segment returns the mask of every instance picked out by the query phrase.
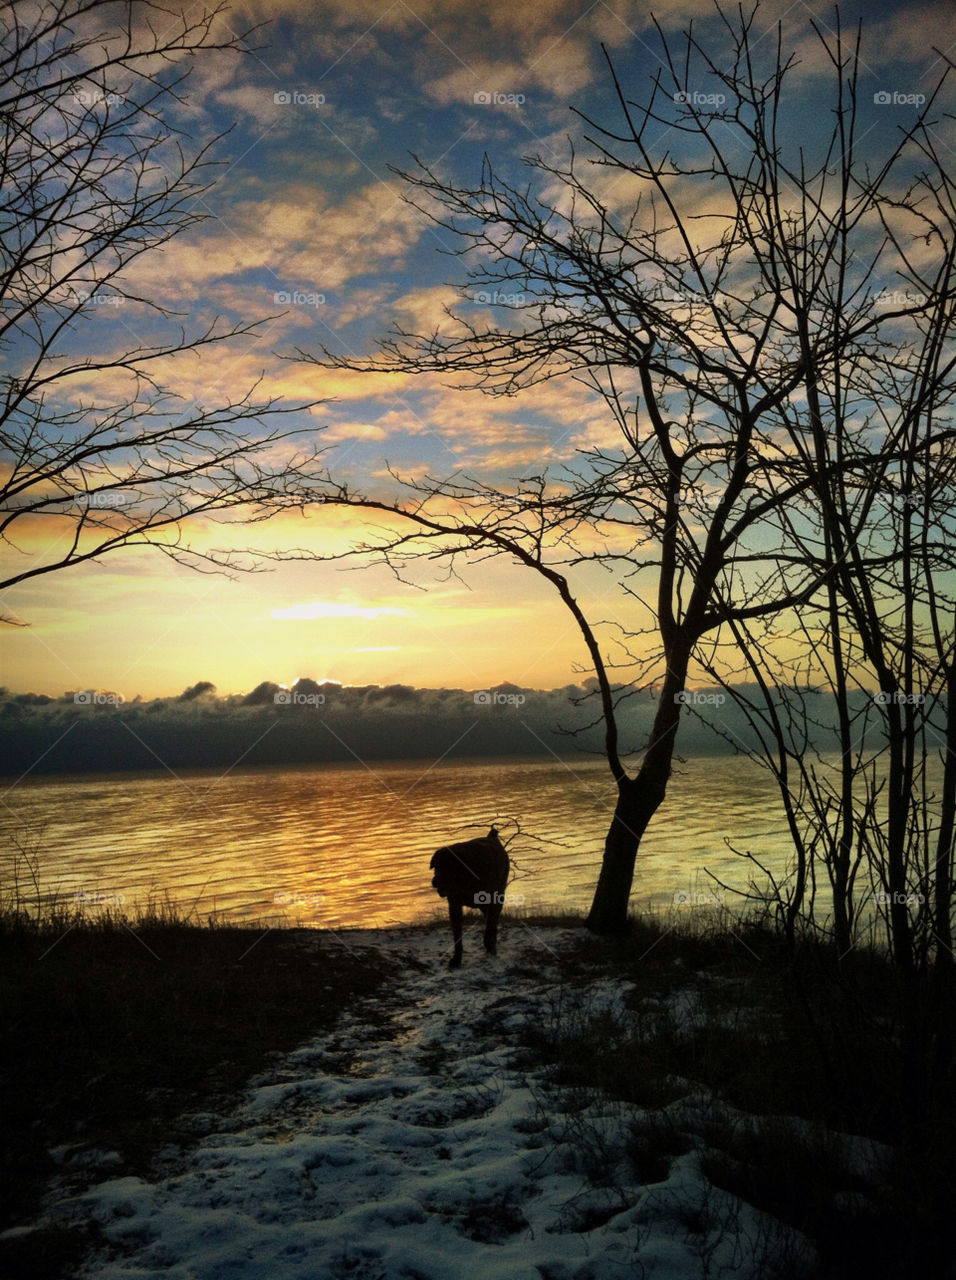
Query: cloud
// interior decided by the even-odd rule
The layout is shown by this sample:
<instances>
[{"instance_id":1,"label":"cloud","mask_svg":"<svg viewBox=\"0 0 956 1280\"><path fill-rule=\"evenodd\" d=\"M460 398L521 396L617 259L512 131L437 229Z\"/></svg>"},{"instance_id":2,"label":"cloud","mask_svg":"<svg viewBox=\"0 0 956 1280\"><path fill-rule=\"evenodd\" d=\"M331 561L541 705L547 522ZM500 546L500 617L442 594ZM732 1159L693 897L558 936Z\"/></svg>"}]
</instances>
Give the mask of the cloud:
<instances>
[{"instance_id":1,"label":"cloud","mask_svg":"<svg viewBox=\"0 0 956 1280\"><path fill-rule=\"evenodd\" d=\"M301 603L270 611L270 617L277 619L307 620L321 618L351 618L374 619L385 616L408 616L408 610L387 606L383 607L363 606L350 603L323 601Z\"/></svg>"},{"instance_id":2,"label":"cloud","mask_svg":"<svg viewBox=\"0 0 956 1280\"><path fill-rule=\"evenodd\" d=\"M218 287L226 283L243 290L243 313L245 317L279 309L272 295L278 292L330 295L343 290L355 279L403 267L406 255L425 229L424 216L399 198L398 192L379 182L336 198L318 186L276 181L258 200L240 200L197 228L173 240L161 251L144 255L128 268L124 278L131 291L174 307L198 298L214 306ZM239 300L233 291L232 302L235 309Z\"/></svg>"},{"instance_id":3,"label":"cloud","mask_svg":"<svg viewBox=\"0 0 956 1280\"><path fill-rule=\"evenodd\" d=\"M413 289L393 301L390 309L394 317L403 329L424 334L459 332L458 326L447 312L461 306L464 302L458 289L449 285L438 285L423 289Z\"/></svg>"},{"instance_id":4,"label":"cloud","mask_svg":"<svg viewBox=\"0 0 956 1280\"><path fill-rule=\"evenodd\" d=\"M413 380L411 375L323 369L309 362L288 361L277 358L271 348L277 337L268 326L261 340L237 339L193 353L174 354L149 363L149 370L158 385L172 389L182 400L168 409L179 417L194 402L211 407L239 397L259 381L255 400L265 400L272 395L290 404L319 400L342 402L379 397L393 401ZM124 368L81 370L59 384L60 394L77 403L119 403L136 390L133 375ZM321 405L311 412L317 426L328 419ZM105 360L119 354L124 348L118 346L101 352Z\"/></svg>"},{"instance_id":5,"label":"cloud","mask_svg":"<svg viewBox=\"0 0 956 1280\"><path fill-rule=\"evenodd\" d=\"M381 424L352 420L346 422L336 423L323 432L322 443L336 443L362 441L381 441L387 439L388 433Z\"/></svg>"},{"instance_id":6,"label":"cloud","mask_svg":"<svg viewBox=\"0 0 956 1280\"><path fill-rule=\"evenodd\" d=\"M940 74L945 67L935 50L951 51L956 41L956 10L952 5L936 3L909 4L880 22L868 22L865 28L864 56L881 66L899 61L907 63L915 70L928 69L933 76Z\"/></svg>"},{"instance_id":7,"label":"cloud","mask_svg":"<svg viewBox=\"0 0 956 1280\"><path fill-rule=\"evenodd\" d=\"M150 700L122 700L104 690L76 690L57 698L0 691L0 772L19 777L25 761L35 761L35 774L190 767L231 767L241 758L244 767L362 760L517 755L577 761L600 753L602 739L592 681L541 691L506 681L481 689L424 689L404 684L349 686L302 677L290 687L306 692L298 701L278 682L263 679L250 693L218 697L207 680L192 684L181 695ZM720 754L728 752L727 737L756 748L753 731L732 701L716 706L702 698L681 720L681 749L688 754ZM621 685L628 692L618 707L623 748L629 753L644 748L657 708L657 694ZM825 693L815 702L816 744L825 750L832 739L835 706ZM872 704L872 695L860 690L853 698L859 709Z\"/></svg>"},{"instance_id":8,"label":"cloud","mask_svg":"<svg viewBox=\"0 0 956 1280\"><path fill-rule=\"evenodd\" d=\"M536 94L552 96L555 92L564 91L546 65L540 61L531 62L479 60L456 68L440 77L424 82L423 89L440 104L461 103L474 109L476 122L483 125L492 123L495 111L522 111ZM568 89L579 89L586 83L588 76L586 65L565 62L568 67L564 74Z\"/></svg>"},{"instance_id":9,"label":"cloud","mask_svg":"<svg viewBox=\"0 0 956 1280\"><path fill-rule=\"evenodd\" d=\"M577 710L572 700L586 691L576 686L539 692L506 682L482 689L422 689L404 684L345 686L303 677L294 684L313 696L297 700L276 681L262 680L250 693L218 698L206 690L201 696L189 696L208 682L188 687L184 695L150 700L120 700L100 690L76 690L50 702L34 695L0 694L0 766L9 774L21 774L24 760L36 761L36 772L157 768L157 760L168 768L233 766L238 756L248 765L481 755L555 755L580 758L579 748L560 733L559 726L585 726L593 717L593 706ZM601 736L593 730L584 733L580 745L594 748Z\"/></svg>"}]
</instances>

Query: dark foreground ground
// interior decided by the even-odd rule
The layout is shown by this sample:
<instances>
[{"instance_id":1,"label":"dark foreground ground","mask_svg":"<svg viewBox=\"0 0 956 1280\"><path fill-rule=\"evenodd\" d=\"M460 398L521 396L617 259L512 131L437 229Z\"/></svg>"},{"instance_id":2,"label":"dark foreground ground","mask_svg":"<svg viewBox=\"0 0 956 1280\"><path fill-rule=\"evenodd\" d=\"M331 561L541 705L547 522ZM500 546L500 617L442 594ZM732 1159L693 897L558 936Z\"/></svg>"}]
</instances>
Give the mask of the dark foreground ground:
<instances>
[{"instance_id":1,"label":"dark foreground ground","mask_svg":"<svg viewBox=\"0 0 956 1280\"><path fill-rule=\"evenodd\" d=\"M550 1231L599 1232L689 1160L717 1197L791 1233L778 1273L814 1277L953 1276L952 1203L956 1177L956 1125L951 1087L914 1101L900 1048L899 997L891 968L881 956L861 951L839 959L825 944L808 940L791 953L771 929L704 914L635 921L626 939L592 939L575 920L506 920L499 959L487 960L469 938L463 976L445 974L443 927L342 933L189 924L168 911L137 917L63 917L37 921L12 911L0 919L2 1077L5 1111L0 1193L0 1274L21 1277L72 1277L84 1256L112 1256L119 1247L95 1213L66 1221L40 1210L106 1179L156 1180L173 1150L184 1167L211 1129L195 1117L234 1112L251 1078L279 1069L285 1055L311 1041L310 1076L374 1077L341 1029L360 1009L362 1044L378 1046L416 1036L416 1054L375 1070L419 1071L421 1081L394 1085L419 1099L423 1081L436 1092L460 1045L455 1020L460 995L461 1037L479 1067L498 1040L508 1045L508 1071L524 1070L539 1103L532 1144L587 1186ZM502 1249L531 1231L532 1214L502 1195L461 1212L453 1225L465 1248ZM414 1210L450 1223L446 1187ZM679 1230L705 1238L713 1228L683 1211ZM699 1271L675 1269L666 1275L707 1274L717 1254L701 1247ZM501 1108L501 1092L455 1106ZM764 1230L764 1274L779 1250ZM431 999L435 1035L419 1027ZM607 1137L610 1104L617 1136ZM543 1263L534 1274L558 1276Z\"/></svg>"}]
</instances>

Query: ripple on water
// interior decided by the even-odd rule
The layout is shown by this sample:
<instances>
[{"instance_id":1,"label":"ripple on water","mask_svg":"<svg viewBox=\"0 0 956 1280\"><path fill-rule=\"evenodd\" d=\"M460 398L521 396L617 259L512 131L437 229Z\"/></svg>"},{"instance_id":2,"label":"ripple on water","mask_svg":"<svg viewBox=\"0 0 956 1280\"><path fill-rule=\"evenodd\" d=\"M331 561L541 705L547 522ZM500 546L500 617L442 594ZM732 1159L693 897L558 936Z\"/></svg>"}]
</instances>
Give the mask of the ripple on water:
<instances>
[{"instance_id":1,"label":"ripple on water","mask_svg":"<svg viewBox=\"0 0 956 1280\"><path fill-rule=\"evenodd\" d=\"M519 868L512 891L547 910L586 909L593 893L615 790L604 762L482 761L377 763L372 769L339 766L188 772L180 779L166 774L23 781L7 792L2 830L35 829L40 835L41 888L46 892L121 895L129 906L163 894L203 915L215 909L237 919L282 916L293 923L344 927L408 922L442 907L430 886L430 854L445 840L466 838L495 819L515 815L528 835L511 847ZM776 793L766 774L746 761L729 757L688 760L672 778L668 797L645 836L635 879L635 898L667 902L695 885L705 868L743 889L753 867L728 849L724 837L781 871L790 846Z\"/></svg>"}]
</instances>

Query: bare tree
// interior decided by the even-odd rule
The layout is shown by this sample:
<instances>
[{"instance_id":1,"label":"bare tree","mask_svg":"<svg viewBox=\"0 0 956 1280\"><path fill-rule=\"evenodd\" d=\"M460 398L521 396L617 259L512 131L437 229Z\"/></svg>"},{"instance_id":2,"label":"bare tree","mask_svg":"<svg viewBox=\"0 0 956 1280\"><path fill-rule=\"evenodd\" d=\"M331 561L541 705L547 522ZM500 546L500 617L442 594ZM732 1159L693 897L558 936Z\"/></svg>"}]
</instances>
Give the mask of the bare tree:
<instances>
[{"instance_id":1,"label":"bare tree","mask_svg":"<svg viewBox=\"0 0 956 1280\"><path fill-rule=\"evenodd\" d=\"M831 173L846 198L829 202L823 186L806 193L814 211L812 252L806 235L778 246L775 266L797 301L795 331L804 368L804 410L783 409L781 423L812 484L790 524L789 541L806 563L829 568L818 614L793 618L791 644L800 656L804 687L783 688L766 674L780 665L760 638L732 627L734 645L746 658L761 695L756 704L742 697L765 744L760 756L776 773L789 817L803 811L803 835L796 835L796 879L785 911L792 929L815 858L830 885L833 935L843 950L854 944L862 901L875 898L886 924L886 939L902 972L952 965L953 840L956 770L950 691L956 642L951 530L956 498L953 486L956 282L956 199L945 155L939 153L931 99L908 132L894 169L859 170L852 164L856 53L838 36L827 49L848 90L839 121L841 146ZM812 750L814 714L804 688L814 681L832 693L832 744L840 748L829 762ZM829 352L814 346L811 317L834 333L853 332L852 349L834 341ZM932 784L928 765L938 753L943 767L940 792Z\"/></svg>"},{"instance_id":2,"label":"bare tree","mask_svg":"<svg viewBox=\"0 0 956 1280\"><path fill-rule=\"evenodd\" d=\"M141 256L158 250L204 218L202 198L213 182L212 151L219 138L194 148L173 122L183 98L191 58L216 52L241 52L250 33L236 34L223 22L224 6L172 10L146 0L11 1L0 16L0 464L0 535L9 553L3 587L143 543L197 567L249 562L188 547L180 523L191 516L243 507L259 518L279 506L292 474L315 455L291 457L293 432L262 423L291 409L251 388L208 405L176 391L179 360L255 335L262 321L232 324L216 319L197 332L186 333L172 310L133 291L128 272ZM137 319L117 319L133 303ZM145 336L153 321L161 336Z\"/></svg>"},{"instance_id":3,"label":"bare tree","mask_svg":"<svg viewBox=\"0 0 956 1280\"><path fill-rule=\"evenodd\" d=\"M561 194L548 200L499 178L486 160L478 187L460 187L421 165L408 175L410 199L457 241L455 252L469 263L462 299L475 289L509 300L492 318L456 306L438 333L395 332L364 362L323 349L317 361L325 366L452 375L458 384L506 395L550 378L576 376L602 397L621 432L618 451L593 450L508 486L472 479L405 481L398 496L361 493L330 473L322 490L299 497L395 512L411 522L411 532L368 543L398 569L409 558L505 554L551 581L580 628L597 678L608 759L618 794L589 923L598 932L623 927L639 841L665 795L689 675L714 667L713 654L729 644L733 671L754 627L794 629L794 614L835 643L849 615L848 577L892 572L901 549L842 538L830 494L880 487L893 443L874 460L864 429L848 433L831 449L823 387L845 378L844 416L883 393L871 370L906 348L894 326L932 312L925 297L888 307L876 297L880 278L898 271L897 245L885 228L912 210L912 165L935 94L880 154L865 161L859 142L858 43L817 35L831 62L831 126L824 136L790 147L783 140L795 63L779 39L768 60L751 32L756 12L730 20L718 11L720 31L707 45L690 32L678 51L661 31L665 67L633 102L610 67L620 116L613 127L588 120L590 155L559 168L537 156L525 162L538 185ZM607 657L608 629L584 615L570 584L579 567L596 561L618 575L626 602L653 602L653 631L619 623L617 660ZM613 671L659 687L659 708L638 769L629 775L619 741ZM663 126L683 139L680 154L655 149ZM853 827L846 827L834 873L845 879ZM628 178L629 202L613 201L614 178ZM843 680L849 660L842 651L831 670Z\"/></svg>"}]
</instances>

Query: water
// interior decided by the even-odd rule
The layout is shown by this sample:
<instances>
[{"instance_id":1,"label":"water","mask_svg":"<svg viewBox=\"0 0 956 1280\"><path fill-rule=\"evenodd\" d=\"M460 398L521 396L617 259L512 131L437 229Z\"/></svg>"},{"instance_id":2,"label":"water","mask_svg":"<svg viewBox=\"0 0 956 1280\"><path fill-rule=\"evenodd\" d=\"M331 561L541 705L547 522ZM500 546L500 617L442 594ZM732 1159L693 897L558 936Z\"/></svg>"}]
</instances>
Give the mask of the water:
<instances>
[{"instance_id":1,"label":"water","mask_svg":"<svg viewBox=\"0 0 956 1280\"><path fill-rule=\"evenodd\" d=\"M90 913L115 903L129 909L164 897L202 917L216 910L229 920L271 920L326 927L379 926L412 922L444 908L430 886L429 859L439 844L480 834L496 819L506 841L518 820L523 831L508 844L516 869L510 892L513 901L550 911L587 910L593 893L614 798L614 786L603 761L482 760L443 762L390 762L374 766L325 766L218 771L90 776L24 781L6 790L0 823L6 849L0 866L0 887L11 890L14 838L38 851L40 896L83 901ZM726 847L724 837L754 852L780 873L791 851L775 788L765 773L744 759L713 757L689 760L672 778L668 795L641 845L632 904L659 907L693 899L712 904L715 886L704 869L737 888L746 888L752 867ZM20 887L32 899L33 884Z\"/></svg>"}]
</instances>

